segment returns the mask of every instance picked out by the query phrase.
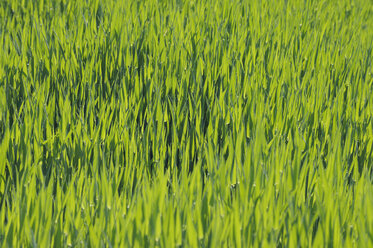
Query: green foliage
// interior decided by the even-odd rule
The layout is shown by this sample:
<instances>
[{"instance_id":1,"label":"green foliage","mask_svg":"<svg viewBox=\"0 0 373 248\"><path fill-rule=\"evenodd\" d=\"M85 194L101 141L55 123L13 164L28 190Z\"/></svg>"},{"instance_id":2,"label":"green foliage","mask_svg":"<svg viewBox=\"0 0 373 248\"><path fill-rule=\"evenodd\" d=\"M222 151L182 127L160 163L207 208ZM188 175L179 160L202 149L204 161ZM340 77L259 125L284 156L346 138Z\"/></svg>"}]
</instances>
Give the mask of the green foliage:
<instances>
[{"instance_id":1,"label":"green foliage","mask_svg":"<svg viewBox=\"0 0 373 248\"><path fill-rule=\"evenodd\" d=\"M283 247L373 247L373 76L373 6L371 0L314 1L280 0L276 1L214 0L197 1L171 0L122 1L108 0L81 1L49 0L32 1L2 0L0 7L0 247L36 246L77 247L93 246L138 247L226 247L274 246Z\"/></svg>"}]
</instances>

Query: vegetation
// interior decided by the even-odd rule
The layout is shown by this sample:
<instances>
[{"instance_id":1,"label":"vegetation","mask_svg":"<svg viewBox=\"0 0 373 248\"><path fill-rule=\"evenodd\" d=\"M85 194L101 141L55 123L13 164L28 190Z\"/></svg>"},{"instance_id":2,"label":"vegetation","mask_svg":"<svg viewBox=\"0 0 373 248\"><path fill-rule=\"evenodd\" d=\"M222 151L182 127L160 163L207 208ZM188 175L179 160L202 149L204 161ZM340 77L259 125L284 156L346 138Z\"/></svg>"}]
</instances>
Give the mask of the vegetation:
<instances>
[{"instance_id":1,"label":"vegetation","mask_svg":"<svg viewBox=\"0 0 373 248\"><path fill-rule=\"evenodd\" d=\"M373 65L373 5L371 0L311 1L284 0L256 1L234 0L175 1L149 0L118 1L112 0L77 1L57 0L1 0L0 8L0 247L56 246L175 247L247 247L251 246L306 247L373 247Z\"/></svg>"}]
</instances>

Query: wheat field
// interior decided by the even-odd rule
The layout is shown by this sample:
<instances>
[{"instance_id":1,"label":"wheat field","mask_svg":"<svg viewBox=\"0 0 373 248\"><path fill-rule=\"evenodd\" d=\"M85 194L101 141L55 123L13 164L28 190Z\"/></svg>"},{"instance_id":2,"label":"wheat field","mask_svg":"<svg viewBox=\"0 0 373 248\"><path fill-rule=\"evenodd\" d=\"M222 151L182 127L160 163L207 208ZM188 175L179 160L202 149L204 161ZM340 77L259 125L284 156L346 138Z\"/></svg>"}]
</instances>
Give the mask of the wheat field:
<instances>
[{"instance_id":1,"label":"wheat field","mask_svg":"<svg viewBox=\"0 0 373 248\"><path fill-rule=\"evenodd\" d=\"M272 0L266 1L250 0L81 0L0 0L0 246L9 247L373 247L373 52L373 2L369 0Z\"/></svg>"}]
</instances>

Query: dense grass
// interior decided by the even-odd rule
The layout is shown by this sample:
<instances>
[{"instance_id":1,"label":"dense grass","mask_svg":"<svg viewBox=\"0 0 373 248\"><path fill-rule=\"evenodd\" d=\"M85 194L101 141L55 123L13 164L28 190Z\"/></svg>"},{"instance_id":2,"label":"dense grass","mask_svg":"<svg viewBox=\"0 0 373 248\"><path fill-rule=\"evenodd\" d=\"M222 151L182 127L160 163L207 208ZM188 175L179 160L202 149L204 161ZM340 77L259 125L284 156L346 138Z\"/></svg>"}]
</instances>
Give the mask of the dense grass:
<instances>
[{"instance_id":1,"label":"dense grass","mask_svg":"<svg viewBox=\"0 0 373 248\"><path fill-rule=\"evenodd\" d=\"M373 246L373 151L373 65L373 4L371 0L349 1L241 1L237 0L205 1L123 1L105 0L83 1L47 0L31 1L1 0L0 8L0 246L10 247L31 246L159 246L166 247L270 246L361 247Z\"/></svg>"}]
</instances>

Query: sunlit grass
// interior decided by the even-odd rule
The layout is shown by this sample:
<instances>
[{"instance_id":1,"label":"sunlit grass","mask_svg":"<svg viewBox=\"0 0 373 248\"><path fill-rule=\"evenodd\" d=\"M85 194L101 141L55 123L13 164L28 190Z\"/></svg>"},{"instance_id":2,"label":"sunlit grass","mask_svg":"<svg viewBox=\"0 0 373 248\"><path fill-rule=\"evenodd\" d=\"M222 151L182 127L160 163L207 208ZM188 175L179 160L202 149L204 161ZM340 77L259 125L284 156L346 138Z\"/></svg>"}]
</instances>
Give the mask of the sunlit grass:
<instances>
[{"instance_id":1,"label":"sunlit grass","mask_svg":"<svg viewBox=\"0 0 373 248\"><path fill-rule=\"evenodd\" d=\"M43 0L37 1L3 0L0 4L0 247L35 246L42 247L55 246L176 247L248 247L252 246L327 247L373 247L373 152L373 66L373 5L371 1L241 1L237 0L201 1L123 1L105 0L83 1Z\"/></svg>"}]
</instances>

